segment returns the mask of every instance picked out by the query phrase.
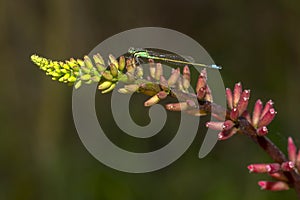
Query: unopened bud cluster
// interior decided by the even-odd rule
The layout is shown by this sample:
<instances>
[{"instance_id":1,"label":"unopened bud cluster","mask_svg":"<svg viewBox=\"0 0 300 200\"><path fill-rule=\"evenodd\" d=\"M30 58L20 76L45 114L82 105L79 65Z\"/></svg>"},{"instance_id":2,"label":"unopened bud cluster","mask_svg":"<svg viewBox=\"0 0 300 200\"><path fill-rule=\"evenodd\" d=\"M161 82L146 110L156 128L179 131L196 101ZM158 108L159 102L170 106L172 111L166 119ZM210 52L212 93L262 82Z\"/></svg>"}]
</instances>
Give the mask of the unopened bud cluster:
<instances>
[{"instance_id":1,"label":"unopened bud cluster","mask_svg":"<svg viewBox=\"0 0 300 200\"><path fill-rule=\"evenodd\" d=\"M248 106L250 95L250 90L243 90L241 83L236 83L233 91L227 87L226 91L226 95L228 107L228 116L226 122L208 122L206 127L213 129L221 131L218 136L219 140L224 140L229 138L239 131L239 126L238 121L239 117L243 117L247 119L250 124L254 127L258 136L265 136L268 132L267 126L271 123L277 113L273 107L273 103L270 99L263 108L262 100L257 100L256 104L255 104L253 112L251 117L248 111Z\"/></svg>"},{"instance_id":2,"label":"unopened bud cluster","mask_svg":"<svg viewBox=\"0 0 300 200\"><path fill-rule=\"evenodd\" d=\"M276 191L285 190L289 189L291 184L289 178L283 173L293 171L298 174L300 170L300 150L297 151L297 148L292 138L290 136L288 139L287 152L288 150L288 161L287 161L280 163L270 163L264 164L266 163L258 164L252 164L248 166L249 172L256 173L265 173L269 174L272 178L276 180L277 181L259 181L258 184L263 190L269 190Z\"/></svg>"}]
</instances>

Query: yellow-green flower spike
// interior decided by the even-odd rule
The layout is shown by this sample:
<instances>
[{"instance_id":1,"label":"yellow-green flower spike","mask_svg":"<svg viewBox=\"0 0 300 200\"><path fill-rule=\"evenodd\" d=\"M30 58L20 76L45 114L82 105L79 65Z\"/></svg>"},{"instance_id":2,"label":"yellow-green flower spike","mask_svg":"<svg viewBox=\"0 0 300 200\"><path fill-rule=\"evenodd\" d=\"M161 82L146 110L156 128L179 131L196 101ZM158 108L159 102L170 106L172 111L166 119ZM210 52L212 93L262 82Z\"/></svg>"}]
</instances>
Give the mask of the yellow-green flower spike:
<instances>
[{"instance_id":1,"label":"yellow-green flower spike","mask_svg":"<svg viewBox=\"0 0 300 200\"><path fill-rule=\"evenodd\" d=\"M122 72L126 65L126 60L124 56L122 56L117 60L113 55L109 55L109 62L110 68L107 70L106 65L101 55L98 53L91 58L85 55L83 59L76 59L72 58L64 62L60 61L53 61L49 59L41 57L37 55L32 55L31 58L32 62L35 64L54 80L71 85L75 84L75 89L79 88L84 84L89 84L101 82L98 88L104 93L110 92L115 88L116 84L120 81L124 82L128 82L127 75ZM133 62L132 67L134 73L135 66ZM139 75L140 77L142 74L142 70L140 70Z\"/></svg>"},{"instance_id":2,"label":"yellow-green flower spike","mask_svg":"<svg viewBox=\"0 0 300 200\"><path fill-rule=\"evenodd\" d=\"M75 74L76 76L78 75L80 66L78 62L74 59L73 58L68 61L63 62L55 61L41 57L37 55L32 55L31 58L32 62L38 66L41 69L46 72L46 75L52 76L52 80L58 80L59 82L68 83L68 84L73 83L77 80L76 79ZM69 78L72 77L74 78Z\"/></svg>"}]
</instances>

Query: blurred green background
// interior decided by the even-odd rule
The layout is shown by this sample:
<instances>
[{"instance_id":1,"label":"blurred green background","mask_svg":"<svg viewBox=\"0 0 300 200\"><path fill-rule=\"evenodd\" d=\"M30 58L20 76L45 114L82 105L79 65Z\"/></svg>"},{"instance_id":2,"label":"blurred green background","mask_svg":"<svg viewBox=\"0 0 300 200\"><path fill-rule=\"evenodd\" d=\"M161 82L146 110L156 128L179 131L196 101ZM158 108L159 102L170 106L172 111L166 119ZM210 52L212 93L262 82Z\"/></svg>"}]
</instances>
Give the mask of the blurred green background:
<instances>
[{"instance_id":1,"label":"blurred green background","mask_svg":"<svg viewBox=\"0 0 300 200\"><path fill-rule=\"evenodd\" d=\"M0 131L0 199L31 199L79 199L123 200L144 199L215 199L245 199L296 199L295 191L277 192L260 191L256 181L270 179L264 175L248 174L247 164L261 162L271 162L270 158L250 140L244 136L236 136L227 141L219 142L210 154L205 159L198 159L197 155L201 142L196 140L188 151L177 161L170 166L157 172L142 174L129 174L116 171L105 166L91 156L80 141L73 122L71 106L72 88L53 81L30 62L30 54L37 53L53 59L64 60L72 57L79 58L86 54L99 43L111 36L128 29L146 26L154 26L170 28L188 35L203 45L217 63L223 66L222 74L226 87L232 87L236 81L242 81L244 87L252 89L251 106L258 97L265 102L270 99L274 100L278 114L270 128L270 137L285 151L287 135L293 135L300 146L300 131L298 127L300 108L299 104L300 96L300 35L300 1L294 0L287 1L283 0L244 1L236 0L137 1L53 0L40 1L36 0L19 1L15 0L0 0L0 9L1 82L0 115L1 122Z\"/></svg>"}]
</instances>

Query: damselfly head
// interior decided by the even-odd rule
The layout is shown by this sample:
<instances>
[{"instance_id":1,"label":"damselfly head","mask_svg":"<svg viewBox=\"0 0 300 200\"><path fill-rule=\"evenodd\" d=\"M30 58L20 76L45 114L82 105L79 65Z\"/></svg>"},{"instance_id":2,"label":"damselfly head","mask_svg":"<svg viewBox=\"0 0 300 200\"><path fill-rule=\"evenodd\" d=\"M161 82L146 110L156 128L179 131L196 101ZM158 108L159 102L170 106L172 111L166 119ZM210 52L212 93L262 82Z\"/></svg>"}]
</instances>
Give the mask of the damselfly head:
<instances>
[{"instance_id":1,"label":"damselfly head","mask_svg":"<svg viewBox=\"0 0 300 200\"><path fill-rule=\"evenodd\" d=\"M131 47L128 49L128 53L132 54L136 52L136 49L133 47Z\"/></svg>"}]
</instances>

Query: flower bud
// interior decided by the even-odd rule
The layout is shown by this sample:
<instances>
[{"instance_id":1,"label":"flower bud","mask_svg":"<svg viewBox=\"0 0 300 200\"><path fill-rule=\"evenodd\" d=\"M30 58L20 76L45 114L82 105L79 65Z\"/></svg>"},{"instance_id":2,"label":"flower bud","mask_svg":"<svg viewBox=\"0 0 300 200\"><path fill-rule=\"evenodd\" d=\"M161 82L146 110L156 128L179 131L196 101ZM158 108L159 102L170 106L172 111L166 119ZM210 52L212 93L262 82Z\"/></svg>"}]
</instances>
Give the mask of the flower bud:
<instances>
[{"instance_id":1,"label":"flower bud","mask_svg":"<svg viewBox=\"0 0 300 200\"><path fill-rule=\"evenodd\" d=\"M234 88L233 95L233 107L236 107L240 99L240 98L242 91L242 86L240 82L238 83L236 83Z\"/></svg>"},{"instance_id":2,"label":"flower bud","mask_svg":"<svg viewBox=\"0 0 300 200\"><path fill-rule=\"evenodd\" d=\"M232 92L230 88L226 88L226 92L227 104L230 109L234 108L233 107L233 99Z\"/></svg>"},{"instance_id":3,"label":"flower bud","mask_svg":"<svg viewBox=\"0 0 300 200\"><path fill-rule=\"evenodd\" d=\"M295 163L296 161L296 155L297 149L296 145L295 145L293 140L292 137L289 137L288 140L288 154L289 160Z\"/></svg>"},{"instance_id":4,"label":"flower bud","mask_svg":"<svg viewBox=\"0 0 300 200\"><path fill-rule=\"evenodd\" d=\"M262 190L279 191L288 190L289 188L288 184L282 181L275 182L265 181L259 181L258 184L261 188Z\"/></svg>"}]
</instances>

